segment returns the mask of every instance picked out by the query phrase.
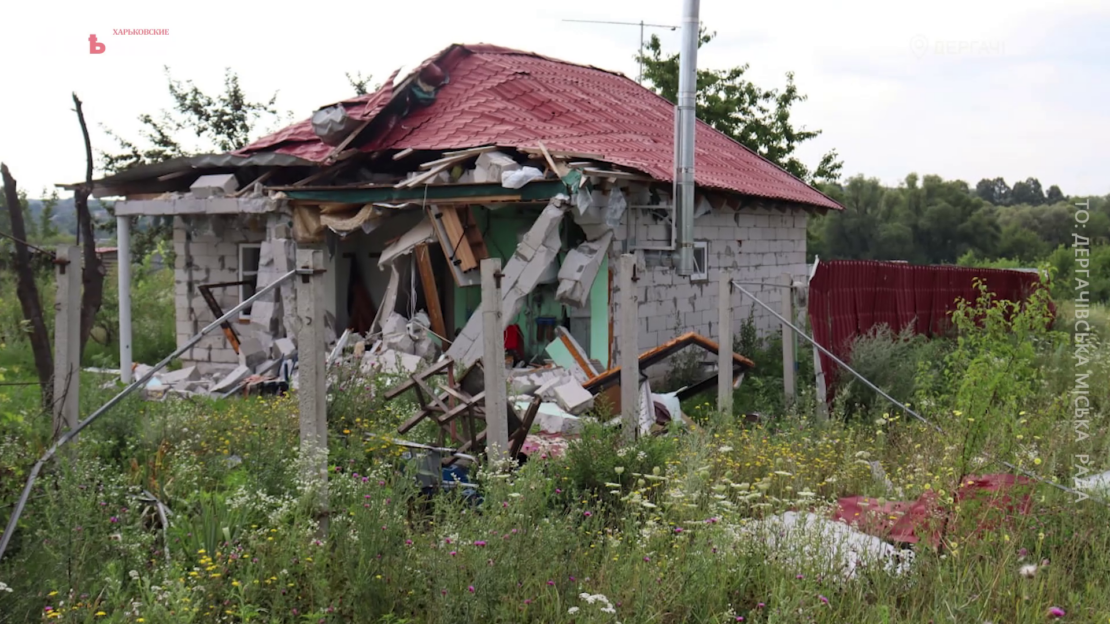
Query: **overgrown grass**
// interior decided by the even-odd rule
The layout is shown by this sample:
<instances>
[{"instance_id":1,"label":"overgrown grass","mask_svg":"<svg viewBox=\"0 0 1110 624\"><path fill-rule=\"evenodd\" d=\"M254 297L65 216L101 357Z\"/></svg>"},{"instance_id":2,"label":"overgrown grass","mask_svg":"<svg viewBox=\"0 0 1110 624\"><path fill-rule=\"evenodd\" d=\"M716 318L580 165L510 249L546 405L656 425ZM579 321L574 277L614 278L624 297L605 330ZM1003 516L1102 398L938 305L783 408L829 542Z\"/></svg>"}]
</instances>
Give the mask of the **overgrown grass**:
<instances>
[{"instance_id":1,"label":"overgrown grass","mask_svg":"<svg viewBox=\"0 0 1110 624\"><path fill-rule=\"evenodd\" d=\"M900 392L910 392L919 410L946 430L944 434L847 389L847 400L824 421L803 400L767 426L750 426L729 415L706 415L699 427L622 446L617 432L592 421L564 457L536 457L511 474L488 469L473 475L482 503L449 492L424 499L406 451L386 439L415 407L408 400L384 402L384 389L396 380L360 377L353 368L336 369L329 395L328 515L313 513L314 494L299 465L296 399L128 401L86 431L71 453L61 453L42 476L0 570L0 623L57 620L65 622L765 622L769 623L1040 622L1056 606L1069 622L1106 622L1110 614L1110 509L1042 485L1034 492L1034 513L982 526L984 508L946 499L967 473L1006 472L1002 460L1070 486L1082 455L1089 471L1106 470L1108 384L1091 383L1085 435L1077 435L1073 396L1077 366L1067 335L1047 330L1037 304L1009 312L986 298L957 315L958 340L941 348L881 334L857 350L853 361ZM872 475L871 460L880 463L902 499L937 491L954 512L939 548L919 544L911 571L899 576L870 565L850 582L820 557L783 560L746 532L757 520L789 510L824 512L839 496L887 494ZM49 441L49 419L35 411L35 400L8 394L8 418L0 424L0 508L9 511L30 465ZM164 537L153 506L140 497L145 490L174 511ZM1110 359L1099 348L1089 364L1094 380L1110 377ZM89 378L84 400L90 410L108 394ZM409 437L435 443L437 430L419 427Z\"/></svg>"}]
</instances>

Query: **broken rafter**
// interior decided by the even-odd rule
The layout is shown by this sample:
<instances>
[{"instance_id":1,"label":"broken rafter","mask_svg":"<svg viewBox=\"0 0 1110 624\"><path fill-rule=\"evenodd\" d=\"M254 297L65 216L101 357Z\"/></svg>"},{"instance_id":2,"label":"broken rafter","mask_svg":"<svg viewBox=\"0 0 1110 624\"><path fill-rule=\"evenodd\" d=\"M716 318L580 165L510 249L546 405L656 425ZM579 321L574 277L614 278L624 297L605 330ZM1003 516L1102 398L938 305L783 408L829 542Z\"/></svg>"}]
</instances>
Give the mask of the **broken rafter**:
<instances>
[{"instance_id":1,"label":"broken rafter","mask_svg":"<svg viewBox=\"0 0 1110 624\"><path fill-rule=\"evenodd\" d=\"M272 169L263 173L254 180L239 190L231 194L230 197L235 198L243 196L252 190L256 185L260 185L269 179L274 174L276 170Z\"/></svg>"},{"instance_id":2,"label":"broken rafter","mask_svg":"<svg viewBox=\"0 0 1110 624\"><path fill-rule=\"evenodd\" d=\"M444 152L442 157L436 160L425 162L418 167L425 170L444 163L448 163L452 164L466 160L484 153L496 150L497 146L487 146L458 151L450 152Z\"/></svg>"},{"instance_id":3,"label":"broken rafter","mask_svg":"<svg viewBox=\"0 0 1110 624\"><path fill-rule=\"evenodd\" d=\"M641 181L649 182L656 181L654 178L642 174L613 170L606 170L589 167L584 167L583 172L588 175L612 179L619 179Z\"/></svg>"},{"instance_id":4,"label":"broken rafter","mask_svg":"<svg viewBox=\"0 0 1110 624\"><path fill-rule=\"evenodd\" d=\"M407 157L416 151L412 148L406 148L396 153L392 156L392 160L397 161Z\"/></svg>"},{"instance_id":5,"label":"broken rafter","mask_svg":"<svg viewBox=\"0 0 1110 624\"><path fill-rule=\"evenodd\" d=\"M588 159L604 161L605 157L599 154L560 150L547 150L548 154L553 157L563 158ZM526 147L517 147L518 151L538 157L543 157L543 151L538 148Z\"/></svg>"},{"instance_id":6,"label":"broken rafter","mask_svg":"<svg viewBox=\"0 0 1110 624\"><path fill-rule=\"evenodd\" d=\"M292 187L301 187L320 180L333 176L349 166L351 161L346 161L331 165L293 184Z\"/></svg>"},{"instance_id":7,"label":"broken rafter","mask_svg":"<svg viewBox=\"0 0 1110 624\"><path fill-rule=\"evenodd\" d=\"M550 153L544 145L542 141L538 142L539 148L545 160L550 168L557 176L561 178L566 175L567 171L566 167L556 163Z\"/></svg>"}]
</instances>

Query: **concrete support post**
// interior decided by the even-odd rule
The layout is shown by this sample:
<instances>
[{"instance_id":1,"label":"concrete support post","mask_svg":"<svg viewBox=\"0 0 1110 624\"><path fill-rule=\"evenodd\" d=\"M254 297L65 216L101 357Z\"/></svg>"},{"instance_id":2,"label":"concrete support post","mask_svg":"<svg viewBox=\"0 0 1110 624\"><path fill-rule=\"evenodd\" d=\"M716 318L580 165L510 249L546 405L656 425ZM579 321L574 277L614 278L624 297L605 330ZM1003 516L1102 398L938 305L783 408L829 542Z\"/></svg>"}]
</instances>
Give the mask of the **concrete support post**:
<instances>
[{"instance_id":1,"label":"concrete support post","mask_svg":"<svg viewBox=\"0 0 1110 624\"><path fill-rule=\"evenodd\" d=\"M793 331L787 323L782 323L783 378L785 398L786 405L791 405L796 399L795 364L795 339ZM786 287L782 294L782 302L781 315L788 321L794 319L793 306L793 277L789 274L784 275Z\"/></svg>"},{"instance_id":2,"label":"concrete support post","mask_svg":"<svg viewBox=\"0 0 1110 624\"><path fill-rule=\"evenodd\" d=\"M718 343L718 412L731 416L733 396L732 380L733 340L731 293L732 289L731 281L732 277L729 271L721 269L719 278L718 311L719 336Z\"/></svg>"},{"instance_id":3,"label":"concrete support post","mask_svg":"<svg viewBox=\"0 0 1110 624\"><path fill-rule=\"evenodd\" d=\"M640 415L639 360L638 333L639 329L638 302L633 276L636 264L635 254L623 254L620 259L620 271L619 275L620 297L619 313L621 321L619 338L621 375L622 436L625 442L632 442L638 437Z\"/></svg>"},{"instance_id":4,"label":"concrete support post","mask_svg":"<svg viewBox=\"0 0 1110 624\"><path fill-rule=\"evenodd\" d=\"M79 248L71 245L59 246L56 255L56 275L57 287L55 303L55 334L53 396L53 433L55 440L66 431L75 428L79 421L80 357L80 314L82 261Z\"/></svg>"},{"instance_id":5,"label":"concrete support post","mask_svg":"<svg viewBox=\"0 0 1110 624\"><path fill-rule=\"evenodd\" d=\"M121 381L125 384L130 384L132 380L132 336L131 313L131 260L130 237L130 217L120 216L117 219L117 258L119 318L119 329L120 369Z\"/></svg>"},{"instance_id":6,"label":"concrete support post","mask_svg":"<svg viewBox=\"0 0 1110 624\"><path fill-rule=\"evenodd\" d=\"M299 322L299 330L297 334L298 356L298 390L300 425L300 449L306 478L320 487L322 506L326 504L327 452L326 377L325 307L324 261L322 249L298 249L296 257L296 265L299 270L312 272L296 276L297 313Z\"/></svg>"},{"instance_id":7,"label":"concrete support post","mask_svg":"<svg viewBox=\"0 0 1110 624\"><path fill-rule=\"evenodd\" d=\"M502 320L502 299L500 286L501 270L501 260L497 258L488 258L481 261L482 308L483 330L483 354L482 363L484 372L487 457L491 462L508 458L509 444L505 370L504 327Z\"/></svg>"}]
</instances>

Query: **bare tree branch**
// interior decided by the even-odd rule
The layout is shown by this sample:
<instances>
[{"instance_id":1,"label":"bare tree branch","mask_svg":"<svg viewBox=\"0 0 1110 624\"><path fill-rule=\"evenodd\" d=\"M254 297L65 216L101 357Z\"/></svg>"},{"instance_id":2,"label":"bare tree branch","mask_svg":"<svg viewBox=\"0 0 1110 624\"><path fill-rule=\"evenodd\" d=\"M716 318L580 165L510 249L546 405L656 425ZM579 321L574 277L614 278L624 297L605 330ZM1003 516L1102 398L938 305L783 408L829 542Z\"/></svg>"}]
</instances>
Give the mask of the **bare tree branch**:
<instances>
[{"instance_id":1,"label":"bare tree branch","mask_svg":"<svg viewBox=\"0 0 1110 624\"><path fill-rule=\"evenodd\" d=\"M49 334L45 323L41 301L35 279L28 245L24 242L26 238L26 231L23 215L22 205L19 199L16 181L5 164L0 163L0 176L3 182L5 200L10 215L12 238L15 242L17 289L24 317L30 325L30 339L37 373L41 387L42 405L44 410L50 411L53 401L53 361Z\"/></svg>"},{"instance_id":2,"label":"bare tree branch","mask_svg":"<svg viewBox=\"0 0 1110 624\"><path fill-rule=\"evenodd\" d=\"M93 187L93 158L90 138L80 99L73 93L73 99L83 137L87 163L85 181L74 193L78 224L78 241L82 246L83 253L80 349L82 355L93 325L95 317L103 302L103 294L104 268L96 252L96 243L92 220L88 205L88 199Z\"/></svg>"}]
</instances>

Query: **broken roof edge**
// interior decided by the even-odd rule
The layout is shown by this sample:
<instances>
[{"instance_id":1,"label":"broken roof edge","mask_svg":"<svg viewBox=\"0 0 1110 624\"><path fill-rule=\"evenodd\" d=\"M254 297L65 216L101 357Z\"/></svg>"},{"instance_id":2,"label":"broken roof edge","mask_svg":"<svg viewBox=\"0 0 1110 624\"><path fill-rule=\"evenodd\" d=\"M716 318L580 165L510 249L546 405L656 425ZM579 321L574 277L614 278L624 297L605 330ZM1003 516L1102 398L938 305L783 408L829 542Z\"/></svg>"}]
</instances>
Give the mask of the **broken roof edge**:
<instances>
[{"instance_id":1,"label":"broken roof edge","mask_svg":"<svg viewBox=\"0 0 1110 624\"><path fill-rule=\"evenodd\" d=\"M274 167L317 167L317 163L298 157L276 152L260 152L247 156L238 155L231 153L217 153L180 157L160 162L138 165L108 176L92 181L94 188L110 188L118 184L129 182L144 181L166 175L187 172L203 173L207 169L236 169L249 166ZM84 186L84 182L54 185L58 188L73 190Z\"/></svg>"}]
</instances>

